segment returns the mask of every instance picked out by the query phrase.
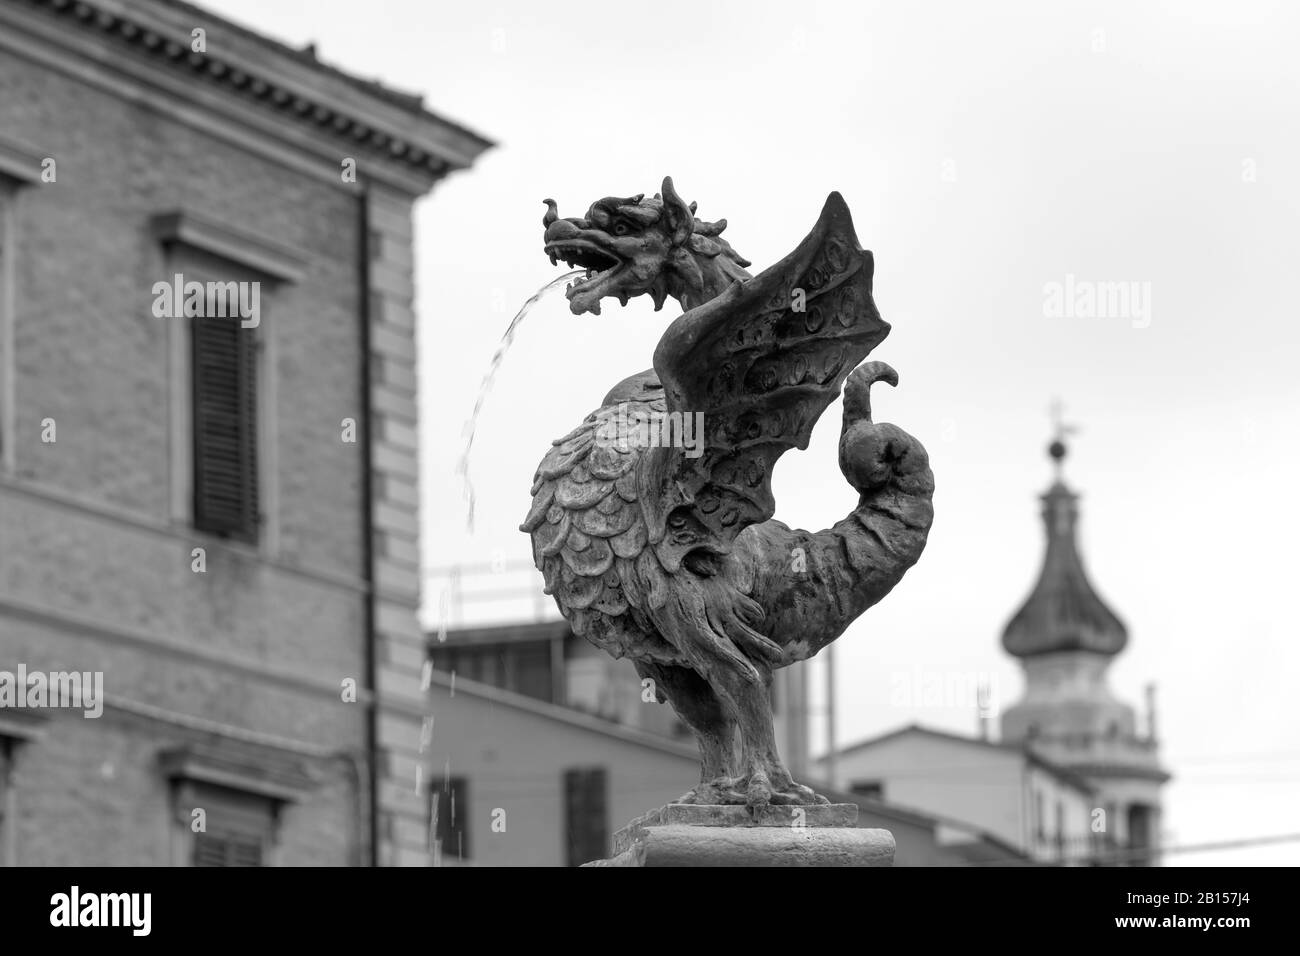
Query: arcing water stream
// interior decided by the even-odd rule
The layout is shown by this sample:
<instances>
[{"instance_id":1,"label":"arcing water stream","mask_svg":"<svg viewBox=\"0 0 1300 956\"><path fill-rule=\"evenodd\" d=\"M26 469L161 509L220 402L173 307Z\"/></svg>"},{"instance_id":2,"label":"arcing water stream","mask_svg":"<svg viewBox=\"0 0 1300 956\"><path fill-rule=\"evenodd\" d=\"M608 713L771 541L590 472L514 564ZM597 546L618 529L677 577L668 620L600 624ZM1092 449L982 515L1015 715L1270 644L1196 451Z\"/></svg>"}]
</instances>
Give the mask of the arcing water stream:
<instances>
[{"instance_id":1,"label":"arcing water stream","mask_svg":"<svg viewBox=\"0 0 1300 956\"><path fill-rule=\"evenodd\" d=\"M466 528L472 532L474 525L475 497L470 470L470 460L479 417L492 386L496 374L513 341L517 329L533 306L549 292L563 283L578 276L586 275L587 270L579 269L562 275L546 284L528 298L510 322L498 345L481 382L472 413L464 428L465 445L455 473L462 479L466 504Z\"/></svg>"}]
</instances>

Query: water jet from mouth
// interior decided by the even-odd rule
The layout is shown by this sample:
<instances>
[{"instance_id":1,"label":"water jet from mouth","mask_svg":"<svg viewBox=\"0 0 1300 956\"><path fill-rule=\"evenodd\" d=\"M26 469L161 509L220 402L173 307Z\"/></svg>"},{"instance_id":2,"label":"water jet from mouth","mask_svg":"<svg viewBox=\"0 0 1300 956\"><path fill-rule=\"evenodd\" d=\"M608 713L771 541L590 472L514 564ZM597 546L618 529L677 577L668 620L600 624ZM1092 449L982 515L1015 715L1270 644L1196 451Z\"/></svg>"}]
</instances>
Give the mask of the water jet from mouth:
<instances>
[{"instance_id":1,"label":"water jet from mouth","mask_svg":"<svg viewBox=\"0 0 1300 956\"><path fill-rule=\"evenodd\" d=\"M526 300L510 322L497 347L480 384L473 410L463 429L463 434L466 440L461 457L457 465L456 474L462 479L466 506L466 529L472 533L474 526L475 495L470 474L470 460L479 417L498 371L521 323L533 306L552 290L567 280L586 274L586 270L578 269L560 276L545 284Z\"/></svg>"}]
</instances>

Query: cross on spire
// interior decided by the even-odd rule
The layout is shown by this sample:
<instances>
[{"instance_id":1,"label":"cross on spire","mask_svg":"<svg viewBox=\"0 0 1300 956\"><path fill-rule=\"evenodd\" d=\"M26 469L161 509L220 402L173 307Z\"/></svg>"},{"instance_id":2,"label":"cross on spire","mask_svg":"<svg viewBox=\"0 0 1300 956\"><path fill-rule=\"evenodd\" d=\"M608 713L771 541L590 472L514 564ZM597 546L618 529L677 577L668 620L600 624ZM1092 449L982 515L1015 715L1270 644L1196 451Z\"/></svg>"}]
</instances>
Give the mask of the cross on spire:
<instances>
[{"instance_id":1,"label":"cross on spire","mask_svg":"<svg viewBox=\"0 0 1300 956\"><path fill-rule=\"evenodd\" d=\"M1049 413L1053 427L1053 438L1048 450L1050 455L1054 461L1058 478L1060 477L1063 462L1068 450L1065 440L1067 436L1077 433L1079 429L1074 425L1066 424L1064 420L1064 405L1058 397L1054 397L1049 407Z\"/></svg>"}]
</instances>

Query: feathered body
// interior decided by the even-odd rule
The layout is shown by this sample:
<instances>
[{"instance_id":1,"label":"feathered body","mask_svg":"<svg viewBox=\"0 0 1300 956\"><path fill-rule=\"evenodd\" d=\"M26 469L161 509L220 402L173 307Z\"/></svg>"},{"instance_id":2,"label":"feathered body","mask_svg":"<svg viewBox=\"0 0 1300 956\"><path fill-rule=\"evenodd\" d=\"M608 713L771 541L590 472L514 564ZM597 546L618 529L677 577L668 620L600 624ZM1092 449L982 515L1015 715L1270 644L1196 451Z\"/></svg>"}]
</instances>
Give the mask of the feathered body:
<instances>
[{"instance_id":1,"label":"feathered body","mask_svg":"<svg viewBox=\"0 0 1300 956\"><path fill-rule=\"evenodd\" d=\"M704 674L713 668L713 658L690 643L678 647L664 636L679 634L683 620L708 622L701 635L728 664L756 675L740 647L760 653L774 663L789 663L779 646L754 629L764 618L762 607L747 596L754 579L751 566L733 556L719 564L716 574L670 574L659 562L640 501L641 467L658 423L667 420L667 404L651 372L633 378L641 390L626 398L616 389L613 401L592 413L577 429L555 443L538 468L532 490L533 504L521 528L532 535L534 559L545 580L545 587L577 634L614 656L662 664L693 666Z\"/></svg>"}]
</instances>

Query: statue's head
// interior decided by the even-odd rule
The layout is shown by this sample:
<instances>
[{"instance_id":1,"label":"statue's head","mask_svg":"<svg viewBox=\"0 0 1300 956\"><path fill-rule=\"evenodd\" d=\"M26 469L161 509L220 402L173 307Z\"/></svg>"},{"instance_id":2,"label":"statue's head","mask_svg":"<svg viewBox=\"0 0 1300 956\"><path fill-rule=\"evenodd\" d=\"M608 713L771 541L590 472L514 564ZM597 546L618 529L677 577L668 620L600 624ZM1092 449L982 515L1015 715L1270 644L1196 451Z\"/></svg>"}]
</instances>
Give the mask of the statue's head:
<instances>
[{"instance_id":1,"label":"statue's head","mask_svg":"<svg viewBox=\"0 0 1300 956\"><path fill-rule=\"evenodd\" d=\"M670 295L688 308L712 298L736 280L750 277L744 268L751 263L739 256L719 234L726 228L726 219L708 223L695 218L696 203L684 203L669 177L663 180L662 193L648 199L643 194L627 198L607 197L593 203L583 218L560 218L555 200L546 200L544 249L554 264L558 259L587 270L587 276L575 281L566 292L573 314L600 313L600 300L612 296L625 305L632 296L651 294L657 311Z\"/></svg>"}]
</instances>

